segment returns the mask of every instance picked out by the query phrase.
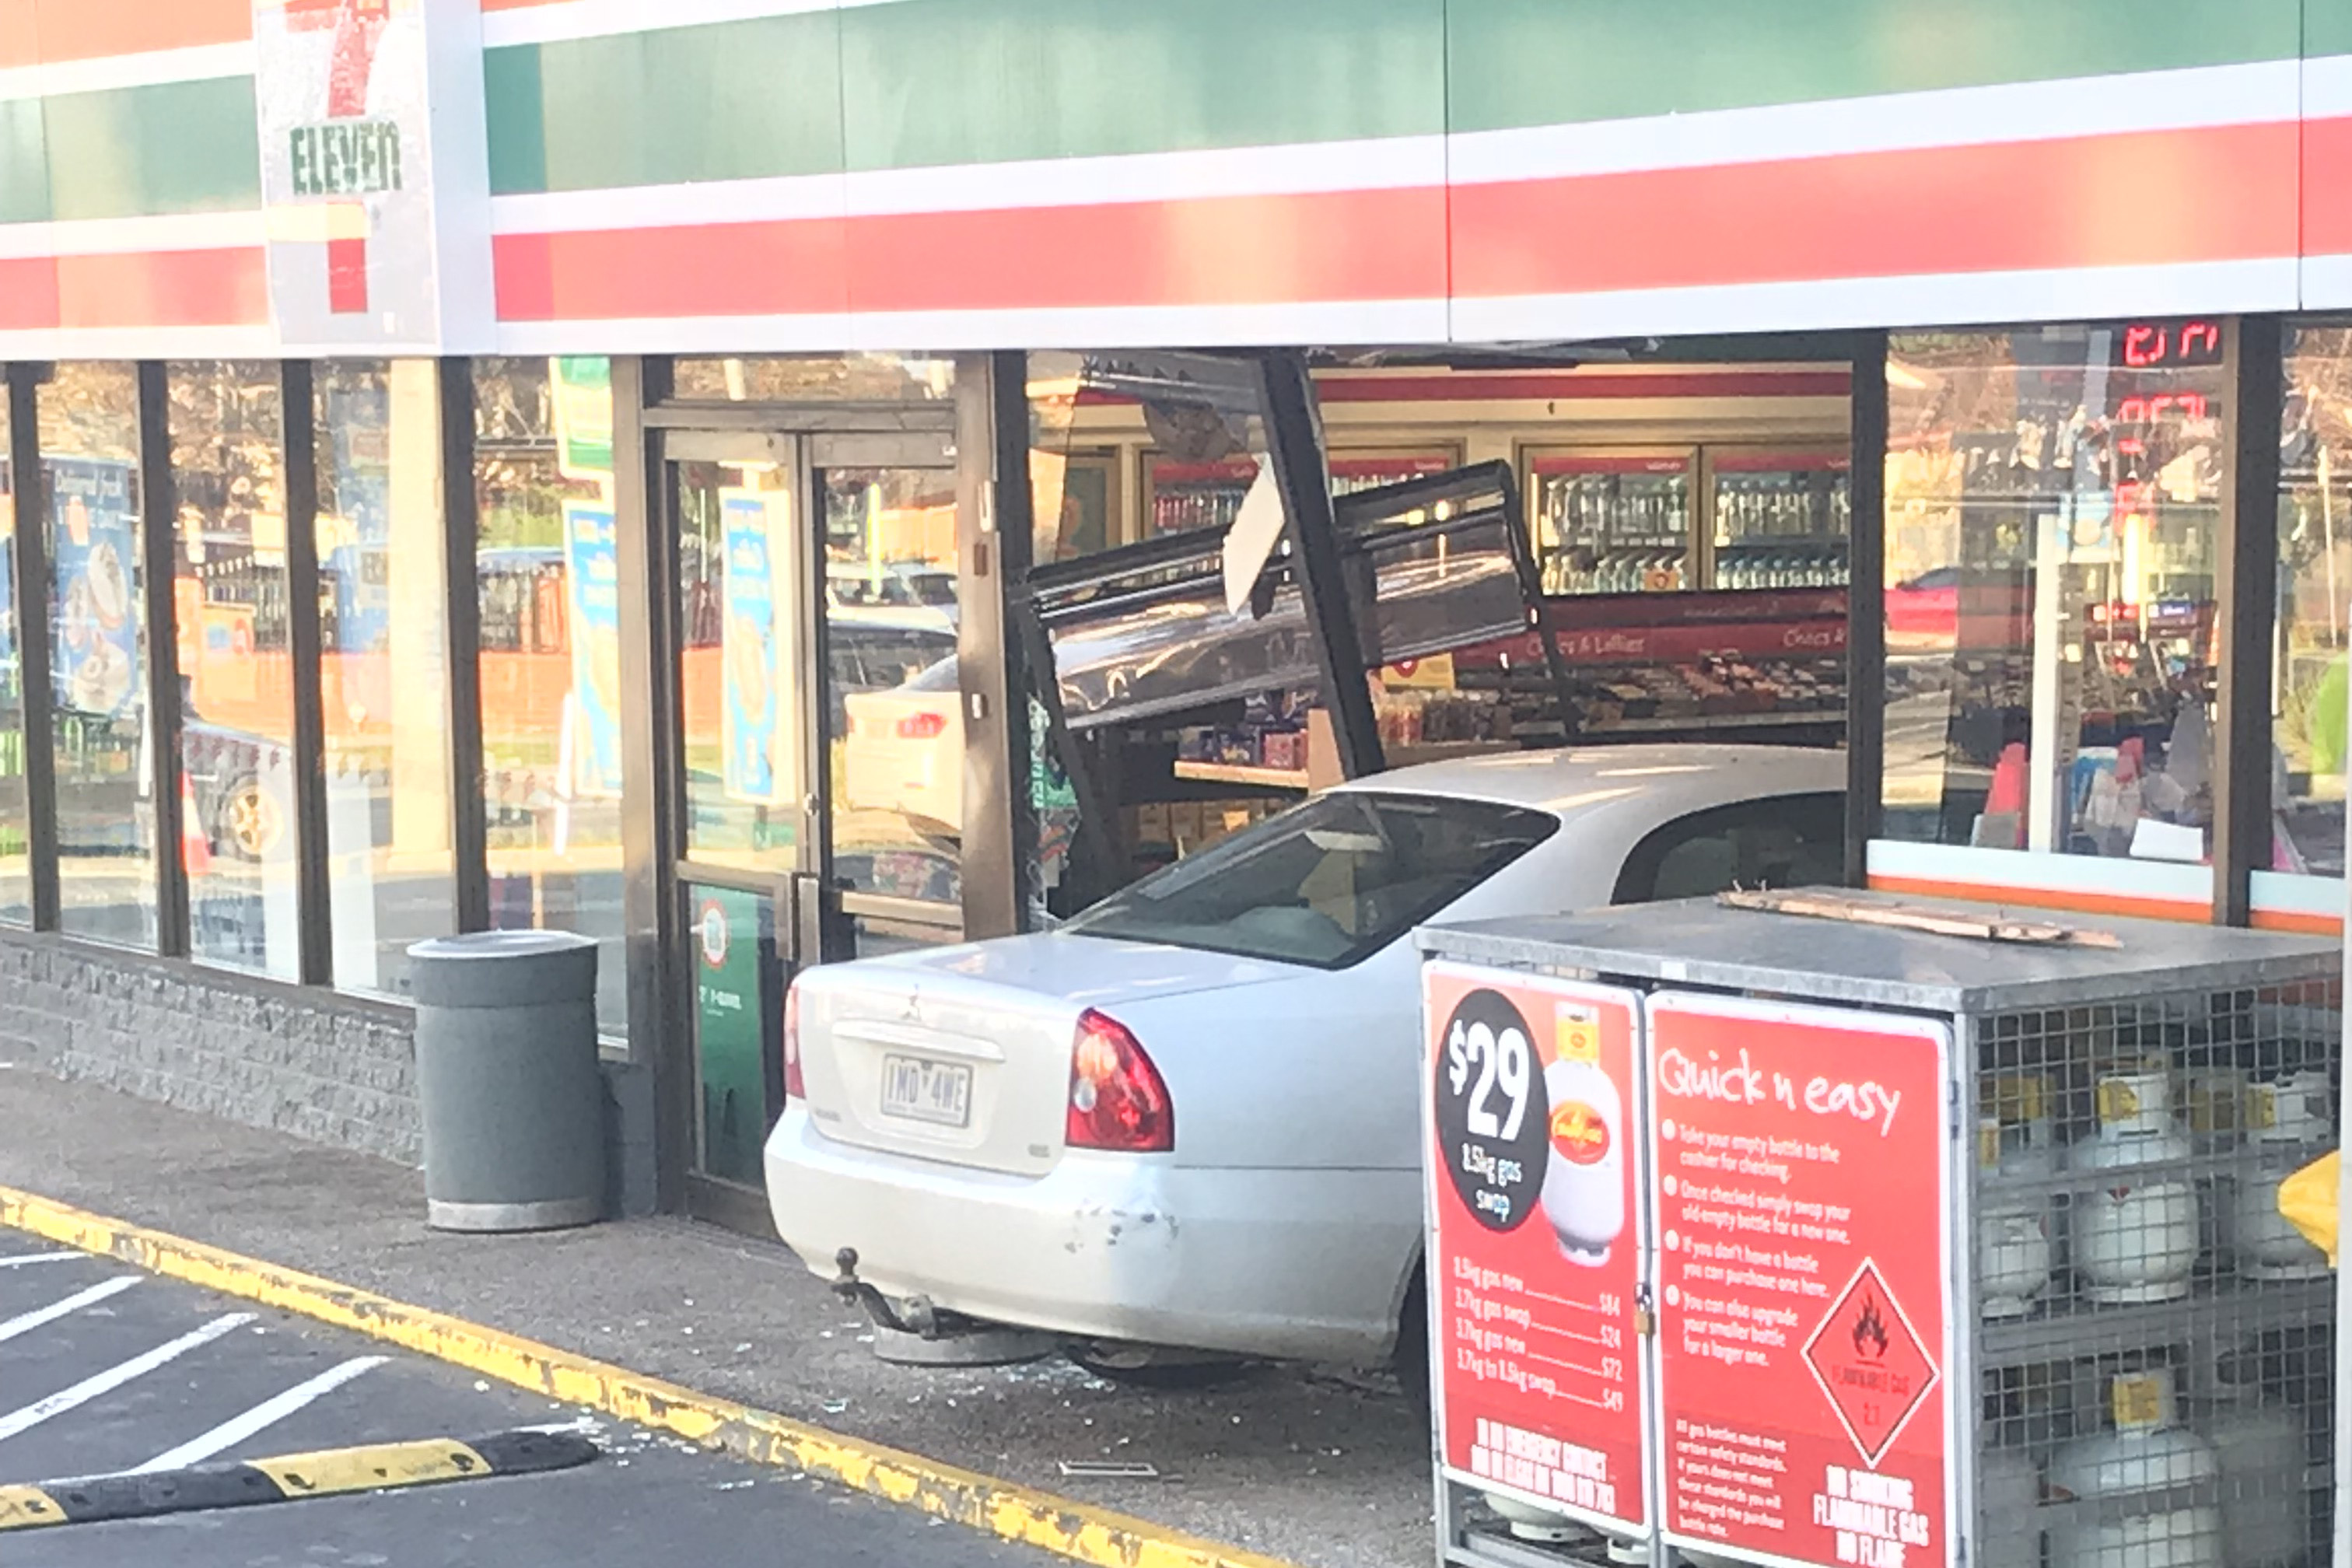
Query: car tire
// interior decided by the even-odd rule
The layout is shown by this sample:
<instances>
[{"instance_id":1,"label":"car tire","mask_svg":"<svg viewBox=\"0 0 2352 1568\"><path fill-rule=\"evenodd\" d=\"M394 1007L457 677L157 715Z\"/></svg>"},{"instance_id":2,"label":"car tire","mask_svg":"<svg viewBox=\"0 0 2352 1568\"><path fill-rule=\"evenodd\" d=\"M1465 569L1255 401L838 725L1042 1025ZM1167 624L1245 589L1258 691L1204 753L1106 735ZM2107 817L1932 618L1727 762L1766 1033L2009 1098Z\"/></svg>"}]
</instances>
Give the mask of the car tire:
<instances>
[{"instance_id":1,"label":"car tire","mask_svg":"<svg viewBox=\"0 0 2352 1568\"><path fill-rule=\"evenodd\" d=\"M1127 1387L1160 1392L1190 1392L1221 1387L1244 1378L1255 1368L1251 1362L1213 1357L1161 1356L1134 1348L1074 1344L1065 1350L1070 1360L1089 1374Z\"/></svg>"},{"instance_id":2,"label":"car tire","mask_svg":"<svg viewBox=\"0 0 2352 1568\"><path fill-rule=\"evenodd\" d=\"M1429 1322L1427 1291L1423 1268L1417 1265L1409 1281L1399 1316L1399 1330L1391 1363L1405 1401L1424 1426L1431 1418L1431 1368L1429 1359Z\"/></svg>"},{"instance_id":3,"label":"car tire","mask_svg":"<svg viewBox=\"0 0 2352 1568\"><path fill-rule=\"evenodd\" d=\"M257 864L267 858L281 839L285 822L278 800L257 777L249 775L239 779L223 793L215 815L215 844L233 859Z\"/></svg>"}]
</instances>

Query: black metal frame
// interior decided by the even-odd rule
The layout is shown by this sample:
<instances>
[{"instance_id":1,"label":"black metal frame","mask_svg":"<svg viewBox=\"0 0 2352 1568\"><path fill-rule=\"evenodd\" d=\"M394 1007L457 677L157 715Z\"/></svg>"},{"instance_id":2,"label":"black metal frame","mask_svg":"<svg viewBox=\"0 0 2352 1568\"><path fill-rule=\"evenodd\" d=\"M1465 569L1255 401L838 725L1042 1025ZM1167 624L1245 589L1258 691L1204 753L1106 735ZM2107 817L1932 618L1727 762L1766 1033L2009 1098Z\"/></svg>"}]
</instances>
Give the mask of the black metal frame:
<instances>
[{"instance_id":1,"label":"black metal frame","mask_svg":"<svg viewBox=\"0 0 2352 1568\"><path fill-rule=\"evenodd\" d=\"M15 515L13 578L23 720L32 921L36 931L56 931L60 926L60 902L50 628L47 532L50 507L38 441L37 391L52 378L51 365L13 363L5 368L9 394L9 441Z\"/></svg>"},{"instance_id":2,"label":"black metal frame","mask_svg":"<svg viewBox=\"0 0 2352 1568\"><path fill-rule=\"evenodd\" d=\"M2214 777L2213 923L2229 927L2251 924L2252 872L2270 867L2273 840L2271 699L2278 572L2277 526L2284 376L2283 318L2267 315L2240 317L2231 342L2231 384L2236 421L2216 589L2221 625L2220 692L2215 729L2220 765Z\"/></svg>"},{"instance_id":3,"label":"black metal frame","mask_svg":"<svg viewBox=\"0 0 2352 1568\"><path fill-rule=\"evenodd\" d=\"M1885 697L1885 478L1888 437L1887 333L1857 333L1852 350L1849 494L1851 517L1847 597L1845 873L1851 886L1867 886L1868 845L1880 835L1883 815ZM1863 527L1864 518L1874 520L1874 526Z\"/></svg>"},{"instance_id":4,"label":"black metal frame","mask_svg":"<svg viewBox=\"0 0 2352 1568\"><path fill-rule=\"evenodd\" d=\"M474 470L475 399L470 360L446 357L436 363L442 519L445 563L448 770L452 848L455 858L455 921L458 931L479 931L490 927L489 881L487 862L488 813L485 794L479 669L479 591L475 563L478 535Z\"/></svg>"},{"instance_id":5,"label":"black metal frame","mask_svg":"<svg viewBox=\"0 0 2352 1568\"><path fill-rule=\"evenodd\" d=\"M189 957L189 879L183 831L182 760L182 702L175 619L173 539L178 511L173 474L167 366L149 360L136 365L141 496L141 546L146 637L146 697L150 742L148 786L152 797L157 953L167 958Z\"/></svg>"},{"instance_id":6,"label":"black metal frame","mask_svg":"<svg viewBox=\"0 0 2352 1568\"><path fill-rule=\"evenodd\" d=\"M1021 638L1009 633L1016 613L1012 589L1029 571L1034 542L1028 458L1025 353L960 355L956 365L960 569L958 651L965 739L961 867L964 937L971 941L1013 933L1027 929L1027 851L1036 834L1029 786L1028 681Z\"/></svg>"},{"instance_id":7,"label":"black metal frame","mask_svg":"<svg viewBox=\"0 0 2352 1568\"><path fill-rule=\"evenodd\" d=\"M1269 458L1284 507L1293 564L1302 594L1342 771L1351 780L1381 773L1385 762L1362 654L1365 646L1348 592L1345 568L1340 555L1318 405L1305 354L1298 350L1274 350L1256 359Z\"/></svg>"},{"instance_id":8,"label":"black metal frame","mask_svg":"<svg viewBox=\"0 0 2352 1568\"><path fill-rule=\"evenodd\" d=\"M332 896L328 848L320 564L317 545L317 424L313 367L309 361L284 361L278 366L284 458L289 658L291 662L293 823L297 853L298 974L302 984L332 984Z\"/></svg>"}]
</instances>

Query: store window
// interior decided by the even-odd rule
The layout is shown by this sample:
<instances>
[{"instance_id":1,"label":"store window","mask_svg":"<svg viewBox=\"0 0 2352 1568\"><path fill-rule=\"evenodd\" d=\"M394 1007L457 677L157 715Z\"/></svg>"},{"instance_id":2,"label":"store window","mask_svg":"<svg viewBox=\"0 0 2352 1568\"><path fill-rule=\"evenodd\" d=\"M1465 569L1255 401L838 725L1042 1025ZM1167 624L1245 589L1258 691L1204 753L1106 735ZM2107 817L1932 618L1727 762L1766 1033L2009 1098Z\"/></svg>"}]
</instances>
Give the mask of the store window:
<instances>
[{"instance_id":1,"label":"store window","mask_svg":"<svg viewBox=\"0 0 2352 1568\"><path fill-rule=\"evenodd\" d=\"M406 946L452 929L455 911L446 597L448 588L443 515L438 366L430 360L322 362L314 374L324 751L334 982L347 990L398 994L406 992Z\"/></svg>"},{"instance_id":2,"label":"store window","mask_svg":"<svg viewBox=\"0 0 2352 1568\"><path fill-rule=\"evenodd\" d=\"M2294 329L2287 342L2278 541L2278 619L2273 647L2273 792L2277 828L2271 869L2337 878L2345 873L2347 614L2352 614L2352 326L2327 324Z\"/></svg>"},{"instance_id":3,"label":"store window","mask_svg":"<svg viewBox=\"0 0 2352 1568\"><path fill-rule=\"evenodd\" d=\"M598 1017L604 1033L626 1035L626 963L623 910L621 658L609 361L600 357L473 361L476 420L474 474L478 531L475 564L479 621L480 711L491 922L494 929L562 929L599 942Z\"/></svg>"},{"instance_id":4,"label":"store window","mask_svg":"<svg viewBox=\"0 0 2352 1568\"><path fill-rule=\"evenodd\" d=\"M953 363L951 359L875 354L728 357L682 357L672 363L672 395L678 400L703 402L941 402L953 397Z\"/></svg>"},{"instance_id":5,"label":"store window","mask_svg":"<svg viewBox=\"0 0 2352 1568\"><path fill-rule=\"evenodd\" d=\"M1890 346L1886 535L1885 836L1895 840L2195 866L2209 857L2211 837L2218 566L2229 440L2224 323L2196 319L1896 336Z\"/></svg>"},{"instance_id":6,"label":"store window","mask_svg":"<svg viewBox=\"0 0 2352 1568\"><path fill-rule=\"evenodd\" d=\"M49 595L61 929L68 933L152 950L157 939L155 814L148 757L148 633L143 568L137 375L129 363L60 363L37 397L38 436L48 497Z\"/></svg>"},{"instance_id":7,"label":"store window","mask_svg":"<svg viewBox=\"0 0 2352 1568\"><path fill-rule=\"evenodd\" d=\"M174 627L182 699L180 852L188 876L190 951L197 959L299 979L296 825L281 385L272 362L194 362L170 364L166 371L174 520L173 537Z\"/></svg>"},{"instance_id":8,"label":"store window","mask_svg":"<svg viewBox=\"0 0 2352 1568\"><path fill-rule=\"evenodd\" d=\"M31 920L29 851L29 806L26 785L26 750L23 696L15 595L17 575L15 545L16 514L12 469L5 444L12 419L8 384L0 381L0 923L28 925Z\"/></svg>"}]
</instances>

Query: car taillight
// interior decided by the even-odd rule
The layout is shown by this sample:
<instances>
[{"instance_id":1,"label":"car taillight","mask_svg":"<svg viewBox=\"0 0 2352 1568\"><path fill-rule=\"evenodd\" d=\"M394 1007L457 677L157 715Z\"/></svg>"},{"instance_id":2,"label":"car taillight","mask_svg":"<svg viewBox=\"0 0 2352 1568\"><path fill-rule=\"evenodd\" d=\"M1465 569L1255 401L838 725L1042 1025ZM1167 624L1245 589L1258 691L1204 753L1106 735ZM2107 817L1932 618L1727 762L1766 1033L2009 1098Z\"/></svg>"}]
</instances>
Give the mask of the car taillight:
<instances>
[{"instance_id":1,"label":"car taillight","mask_svg":"<svg viewBox=\"0 0 2352 1568\"><path fill-rule=\"evenodd\" d=\"M799 1025L799 996L796 984L788 988L783 1006L782 1046L784 1086L786 1097L793 1100L806 1100L800 1046Z\"/></svg>"},{"instance_id":2,"label":"car taillight","mask_svg":"<svg viewBox=\"0 0 2352 1568\"><path fill-rule=\"evenodd\" d=\"M1169 1091L1156 1067L1131 1033L1121 1024L1091 1009L1080 1016L1074 1046L1065 1142L1071 1147L1129 1152L1166 1152L1173 1148L1173 1109Z\"/></svg>"},{"instance_id":3,"label":"car taillight","mask_svg":"<svg viewBox=\"0 0 2352 1568\"><path fill-rule=\"evenodd\" d=\"M922 712L898 721L896 728L898 738L912 740L933 739L942 734L946 727L946 718L936 712Z\"/></svg>"}]
</instances>

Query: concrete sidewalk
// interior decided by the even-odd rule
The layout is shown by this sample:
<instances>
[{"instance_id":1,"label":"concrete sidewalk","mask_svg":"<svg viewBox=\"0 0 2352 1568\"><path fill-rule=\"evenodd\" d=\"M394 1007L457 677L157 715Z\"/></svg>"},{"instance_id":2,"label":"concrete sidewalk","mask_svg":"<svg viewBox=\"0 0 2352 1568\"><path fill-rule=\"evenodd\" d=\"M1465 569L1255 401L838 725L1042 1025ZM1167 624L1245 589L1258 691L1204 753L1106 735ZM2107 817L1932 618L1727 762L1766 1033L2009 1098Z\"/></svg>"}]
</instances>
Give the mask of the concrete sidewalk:
<instances>
[{"instance_id":1,"label":"concrete sidewalk","mask_svg":"<svg viewBox=\"0 0 2352 1568\"><path fill-rule=\"evenodd\" d=\"M1373 1376L1277 1368L1213 1394L1142 1394L1108 1385L1058 1360L1021 1368L931 1373L887 1367L872 1357L866 1326L784 1251L680 1220L637 1221L530 1237L468 1237L425 1231L419 1173L366 1156L322 1148L18 1068L0 1069L0 1184L340 1280L827 1427L1319 1568L1419 1568L1430 1560L1426 1442L1398 1394ZM1059 1462L1105 1459L1150 1463L1160 1479L1102 1481L1064 1477Z\"/></svg>"}]
</instances>

